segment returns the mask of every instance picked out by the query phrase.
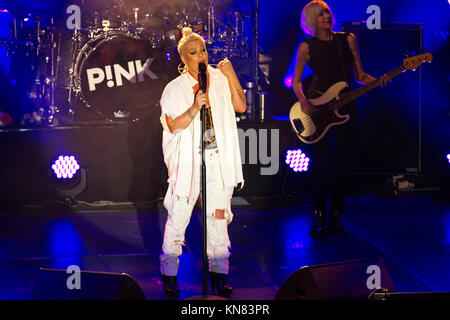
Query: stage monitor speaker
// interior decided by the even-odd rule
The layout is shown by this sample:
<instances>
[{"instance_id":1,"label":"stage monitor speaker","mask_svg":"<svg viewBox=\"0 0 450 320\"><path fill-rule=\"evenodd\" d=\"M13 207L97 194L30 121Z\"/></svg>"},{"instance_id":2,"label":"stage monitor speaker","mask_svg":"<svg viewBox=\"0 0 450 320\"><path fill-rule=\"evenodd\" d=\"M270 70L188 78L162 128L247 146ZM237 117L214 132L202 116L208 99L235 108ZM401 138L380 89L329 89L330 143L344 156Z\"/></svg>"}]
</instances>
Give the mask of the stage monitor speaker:
<instances>
[{"instance_id":1,"label":"stage monitor speaker","mask_svg":"<svg viewBox=\"0 0 450 320\"><path fill-rule=\"evenodd\" d=\"M369 259L355 260L302 267L289 276L281 285L275 297L276 300L360 300L367 299L370 294L380 289L385 289L389 291L394 291L394 286L382 258L371 258Z\"/></svg>"},{"instance_id":2,"label":"stage monitor speaker","mask_svg":"<svg viewBox=\"0 0 450 320\"><path fill-rule=\"evenodd\" d=\"M69 273L65 270L47 269L41 268L36 279L31 298L33 300L145 300L145 296L142 290L136 282L130 275L123 273L97 272L89 271L80 271L79 275L79 286L68 285L77 283L68 278L75 276L75 273Z\"/></svg>"}]
</instances>

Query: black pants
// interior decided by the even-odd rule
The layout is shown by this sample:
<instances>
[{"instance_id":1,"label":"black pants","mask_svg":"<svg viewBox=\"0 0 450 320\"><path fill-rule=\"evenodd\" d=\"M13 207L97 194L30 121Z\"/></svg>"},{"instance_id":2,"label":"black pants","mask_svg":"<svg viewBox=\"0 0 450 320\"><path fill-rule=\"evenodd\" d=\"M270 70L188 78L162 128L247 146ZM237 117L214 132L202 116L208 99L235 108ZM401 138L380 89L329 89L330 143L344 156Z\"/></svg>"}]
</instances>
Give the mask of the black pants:
<instances>
[{"instance_id":1,"label":"black pants","mask_svg":"<svg viewBox=\"0 0 450 320\"><path fill-rule=\"evenodd\" d=\"M353 103L341 109L340 114L350 114L351 118L348 122L342 125L332 127L324 137L318 142L312 145L312 164L311 166L313 178L313 202L314 210L321 210L326 213L326 206L327 196L331 197L330 211L337 211L342 212L344 208L344 201L347 193L354 154L357 125L357 113L356 104Z\"/></svg>"}]
</instances>

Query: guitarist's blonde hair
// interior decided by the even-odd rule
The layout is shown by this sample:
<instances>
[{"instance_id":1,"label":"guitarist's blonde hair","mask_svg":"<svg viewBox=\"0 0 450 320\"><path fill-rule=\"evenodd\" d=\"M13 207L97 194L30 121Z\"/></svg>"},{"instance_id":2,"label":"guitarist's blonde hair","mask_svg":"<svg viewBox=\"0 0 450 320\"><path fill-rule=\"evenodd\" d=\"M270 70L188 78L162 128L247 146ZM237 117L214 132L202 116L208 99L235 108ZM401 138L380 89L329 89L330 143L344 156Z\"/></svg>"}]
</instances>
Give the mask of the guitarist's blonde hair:
<instances>
[{"instance_id":1,"label":"guitarist's blonde hair","mask_svg":"<svg viewBox=\"0 0 450 320\"><path fill-rule=\"evenodd\" d=\"M300 25L304 32L312 36L316 36L316 20L319 15L324 8L328 9L330 13L331 17L331 27L333 27L335 23L335 19L333 14L329 6L324 1L318 0L314 0L305 5L302 11Z\"/></svg>"}]
</instances>

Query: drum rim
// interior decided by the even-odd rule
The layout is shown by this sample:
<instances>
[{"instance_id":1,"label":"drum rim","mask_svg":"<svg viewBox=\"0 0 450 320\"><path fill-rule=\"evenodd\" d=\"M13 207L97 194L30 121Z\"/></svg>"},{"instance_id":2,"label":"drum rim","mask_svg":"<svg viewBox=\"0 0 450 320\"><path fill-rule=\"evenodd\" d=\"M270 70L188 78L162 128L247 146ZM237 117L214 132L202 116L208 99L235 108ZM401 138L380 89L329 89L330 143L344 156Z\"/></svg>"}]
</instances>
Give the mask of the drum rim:
<instances>
[{"instance_id":1,"label":"drum rim","mask_svg":"<svg viewBox=\"0 0 450 320\"><path fill-rule=\"evenodd\" d=\"M74 68L73 72L74 78L77 82L75 86L76 88L81 90L81 78L79 73L84 65L84 63L96 49L97 47L106 42L112 40L117 37L122 36L132 39L137 40L141 40L144 42L146 41L137 35L133 35L128 33L118 32L111 35L100 34L91 39L83 45L79 52L75 61ZM89 47L91 50L87 51ZM99 42L95 42L99 40Z\"/></svg>"}]
</instances>

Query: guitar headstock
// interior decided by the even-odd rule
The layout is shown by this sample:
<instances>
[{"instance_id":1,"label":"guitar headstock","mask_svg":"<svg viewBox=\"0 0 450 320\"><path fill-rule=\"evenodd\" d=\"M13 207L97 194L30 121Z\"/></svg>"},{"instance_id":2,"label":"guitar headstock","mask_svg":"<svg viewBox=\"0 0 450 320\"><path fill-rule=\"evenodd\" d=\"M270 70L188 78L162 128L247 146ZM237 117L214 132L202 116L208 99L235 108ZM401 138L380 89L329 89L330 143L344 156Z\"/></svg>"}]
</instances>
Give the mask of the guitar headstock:
<instances>
[{"instance_id":1,"label":"guitar headstock","mask_svg":"<svg viewBox=\"0 0 450 320\"><path fill-rule=\"evenodd\" d=\"M419 67L421 63L426 62L431 62L433 57L431 53L424 53L426 54L422 54L411 57L409 57L403 60L403 68L406 70L413 70L413 71L418 67Z\"/></svg>"}]
</instances>

